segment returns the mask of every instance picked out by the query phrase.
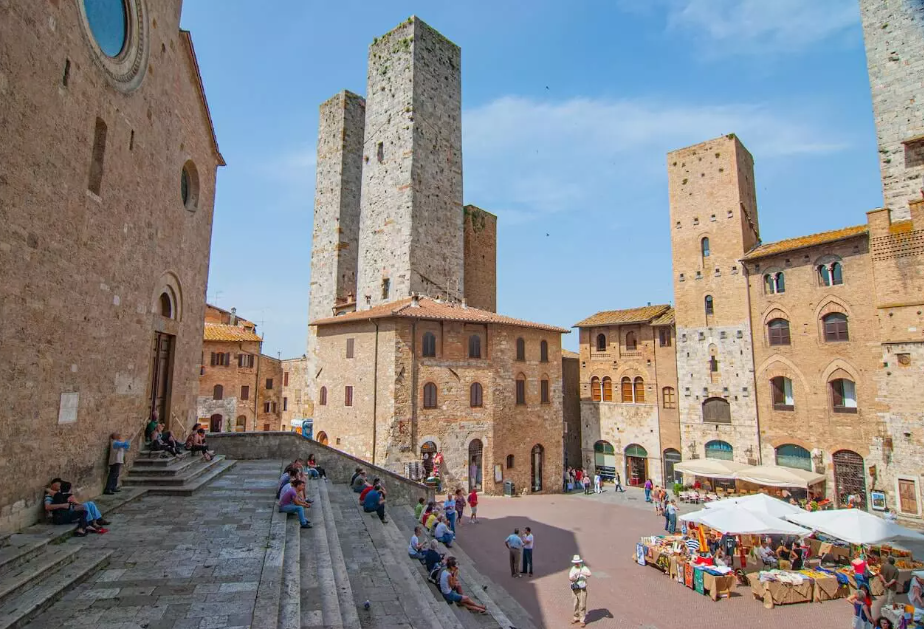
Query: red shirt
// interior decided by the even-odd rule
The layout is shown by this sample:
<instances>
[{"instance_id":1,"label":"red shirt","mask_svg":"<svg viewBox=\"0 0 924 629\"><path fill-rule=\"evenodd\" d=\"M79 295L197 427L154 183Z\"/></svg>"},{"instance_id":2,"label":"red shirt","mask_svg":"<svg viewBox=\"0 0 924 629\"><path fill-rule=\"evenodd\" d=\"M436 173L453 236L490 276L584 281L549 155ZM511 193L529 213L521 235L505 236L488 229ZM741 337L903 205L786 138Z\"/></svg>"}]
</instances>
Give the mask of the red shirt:
<instances>
[{"instance_id":1,"label":"red shirt","mask_svg":"<svg viewBox=\"0 0 924 629\"><path fill-rule=\"evenodd\" d=\"M363 502L366 496L372 489L372 485L367 485L361 492L360 494L359 501Z\"/></svg>"},{"instance_id":2,"label":"red shirt","mask_svg":"<svg viewBox=\"0 0 924 629\"><path fill-rule=\"evenodd\" d=\"M477 494L475 492L471 492L468 498L468 502L472 507L477 506L478 502Z\"/></svg>"}]
</instances>

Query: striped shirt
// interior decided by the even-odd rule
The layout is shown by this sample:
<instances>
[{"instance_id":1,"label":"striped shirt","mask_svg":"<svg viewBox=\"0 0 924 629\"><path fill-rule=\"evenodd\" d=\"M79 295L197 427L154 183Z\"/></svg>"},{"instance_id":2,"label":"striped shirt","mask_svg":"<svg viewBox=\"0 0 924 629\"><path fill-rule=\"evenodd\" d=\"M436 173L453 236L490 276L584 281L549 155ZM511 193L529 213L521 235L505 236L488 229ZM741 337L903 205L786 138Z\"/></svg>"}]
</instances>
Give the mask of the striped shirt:
<instances>
[{"instance_id":1,"label":"striped shirt","mask_svg":"<svg viewBox=\"0 0 924 629\"><path fill-rule=\"evenodd\" d=\"M698 553L700 546L699 541L695 539L689 538L684 541L686 546L691 553Z\"/></svg>"}]
</instances>

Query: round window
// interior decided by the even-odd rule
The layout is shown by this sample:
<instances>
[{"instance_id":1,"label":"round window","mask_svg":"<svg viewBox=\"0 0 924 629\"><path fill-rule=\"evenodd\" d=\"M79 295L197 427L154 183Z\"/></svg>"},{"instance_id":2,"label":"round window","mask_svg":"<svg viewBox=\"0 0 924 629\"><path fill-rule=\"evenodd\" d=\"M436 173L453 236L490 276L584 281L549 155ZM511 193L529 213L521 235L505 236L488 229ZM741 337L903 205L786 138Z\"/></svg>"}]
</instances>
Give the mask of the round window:
<instances>
[{"instance_id":1,"label":"round window","mask_svg":"<svg viewBox=\"0 0 924 629\"><path fill-rule=\"evenodd\" d=\"M87 20L92 34L102 52L109 57L118 57L122 52L127 41L128 29L126 8L123 0L83 0Z\"/></svg>"}]
</instances>

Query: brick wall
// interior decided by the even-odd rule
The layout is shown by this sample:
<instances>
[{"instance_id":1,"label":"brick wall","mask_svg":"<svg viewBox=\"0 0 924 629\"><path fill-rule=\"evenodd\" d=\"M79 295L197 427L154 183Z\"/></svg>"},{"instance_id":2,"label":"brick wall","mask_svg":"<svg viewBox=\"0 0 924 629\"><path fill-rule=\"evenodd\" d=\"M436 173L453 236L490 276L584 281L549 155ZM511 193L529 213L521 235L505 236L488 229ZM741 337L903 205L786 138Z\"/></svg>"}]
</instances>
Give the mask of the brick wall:
<instances>
[{"instance_id":1,"label":"brick wall","mask_svg":"<svg viewBox=\"0 0 924 629\"><path fill-rule=\"evenodd\" d=\"M179 30L180 1L144 3L142 37L129 37L130 52L139 41L139 73L118 88L107 75L80 11L81 2L0 3L0 93L4 114L0 119L0 163L4 164L0 187L0 266L5 270L0 285L0 313L7 324L0 333L6 359L0 367L0 433L0 472L18 481L0 487L0 532L28 524L38 515L42 489L52 476L62 475L91 496L102 489L106 467L106 440L112 431L135 437L149 413L152 354L155 330L175 335L169 414L186 427L194 422L208 268L216 168L220 163L187 38ZM98 194L89 191L97 118L107 125ZM195 203L186 210L180 192L181 171L187 162L195 167ZM167 289L175 294L174 319L160 316L158 297ZM75 416L66 412L72 400L76 405Z\"/></svg>"},{"instance_id":2,"label":"brick wall","mask_svg":"<svg viewBox=\"0 0 924 629\"><path fill-rule=\"evenodd\" d=\"M257 405L256 396L258 382L257 375L258 360L260 356L261 343L255 341L243 342L227 342L205 341L202 345L202 363L197 410L199 420L208 430L211 426L210 418L214 415L221 415L221 431L256 430ZM226 353L230 354L229 366L211 365L211 353L221 354ZM239 358L241 356L253 355L253 367L239 367ZM222 386L222 400L216 400L214 396L216 384ZM242 398L242 387L248 387L248 400Z\"/></svg>"},{"instance_id":3,"label":"brick wall","mask_svg":"<svg viewBox=\"0 0 924 629\"><path fill-rule=\"evenodd\" d=\"M282 401L283 375L282 364L280 360L266 355L260 355L258 376L259 394L257 401L257 418L256 425L251 429L263 431L267 430L276 431L282 429L281 415L282 411Z\"/></svg>"},{"instance_id":4,"label":"brick wall","mask_svg":"<svg viewBox=\"0 0 924 629\"><path fill-rule=\"evenodd\" d=\"M281 413L282 430L301 429L292 425L292 420L301 420L313 417L314 404L310 397L307 373L307 356L303 355L302 357L282 360L281 365L283 373L283 386L281 394L283 398Z\"/></svg>"},{"instance_id":5,"label":"brick wall","mask_svg":"<svg viewBox=\"0 0 924 629\"><path fill-rule=\"evenodd\" d=\"M496 216L472 205L466 205L464 209L464 254L465 298L469 306L496 313L496 290L497 220Z\"/></svg>"}]
</instances>

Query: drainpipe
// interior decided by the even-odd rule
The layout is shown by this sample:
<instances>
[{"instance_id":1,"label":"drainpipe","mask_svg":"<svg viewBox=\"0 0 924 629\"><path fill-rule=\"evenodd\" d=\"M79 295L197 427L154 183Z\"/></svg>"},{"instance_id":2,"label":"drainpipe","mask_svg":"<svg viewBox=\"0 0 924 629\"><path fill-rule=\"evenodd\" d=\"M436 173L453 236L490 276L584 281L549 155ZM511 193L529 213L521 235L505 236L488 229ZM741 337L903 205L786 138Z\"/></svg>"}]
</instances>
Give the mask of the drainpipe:
<instances>
[{"instance_id":1,"label":"drainpipe","mask_svg":"<svg viewBox=\"0 0 924 629\"><path fill-rule=\"evenodd\" d=\"M369 320L375 327L374 369L373 374L373 406L372 429L373 434L372 453L372 464L376 465L377 424L377 376L378 358L379 336L379 325L374 319Z\"/></svg>"},{"instance_id":2,"label":"drainpipe","mask_svg":"<svg viewBox=\"0 0 924 629\"><path fill-rule=\"evenodd\" d=\"M258 352L256 358L255 380L254 385L254 425L253 429L256 431L258 423L259 389L259 380L260 368L262 353L262 339L258 346Z\"/></svg>"},{"instance_id":3,"label":"drainpipe","mask_svg":"<svg viewBox=\"0 0 924 629\"><path fill-rule=\"evenodd\" d=\"M417 416L418 390L417 385L418 373L418 369L416 347L416 321L412 321L411 357L412 361L411 368L411 425L410 430L411 438L412 456L419 457L419 452L416 451L417 433Z\"/></svg>"}]
</instances>

